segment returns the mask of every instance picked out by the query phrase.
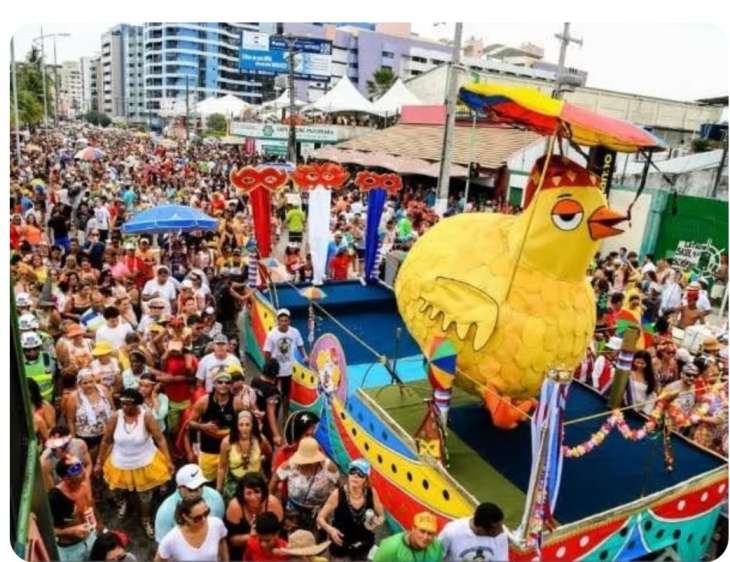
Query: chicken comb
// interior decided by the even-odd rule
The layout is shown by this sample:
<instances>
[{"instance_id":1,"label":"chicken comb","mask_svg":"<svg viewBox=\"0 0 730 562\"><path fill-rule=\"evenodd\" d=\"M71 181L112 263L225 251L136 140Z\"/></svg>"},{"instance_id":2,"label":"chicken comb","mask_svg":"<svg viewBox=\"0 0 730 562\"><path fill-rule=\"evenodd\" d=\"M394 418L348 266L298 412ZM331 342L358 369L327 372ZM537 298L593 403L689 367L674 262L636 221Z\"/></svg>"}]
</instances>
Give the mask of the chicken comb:
<instances>
[{"instance_id":1,"label":"chicken comb","mask_svg":"<svg viewBox=\"0 0 730 562\"><path fill-rule=\"evenodd\" d=\"M593 187L598 185L598 177L582 166L566 157L558 155L551 155L545 174L545 178L541 189L548 189L566 187ZM544 154L536 161L530 174L526 188L524 208L528 206L534 197L544 165L546 156Z\"/></svg>"}]
</instances>

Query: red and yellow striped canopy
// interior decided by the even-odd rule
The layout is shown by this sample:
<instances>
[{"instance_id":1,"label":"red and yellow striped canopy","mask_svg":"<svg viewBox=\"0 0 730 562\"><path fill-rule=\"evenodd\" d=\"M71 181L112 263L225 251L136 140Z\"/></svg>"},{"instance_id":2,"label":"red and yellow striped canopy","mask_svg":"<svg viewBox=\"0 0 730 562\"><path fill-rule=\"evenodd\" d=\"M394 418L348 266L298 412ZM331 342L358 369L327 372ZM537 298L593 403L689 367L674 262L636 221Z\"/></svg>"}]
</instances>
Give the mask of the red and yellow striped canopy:
<instances>
[{"instance_id":1,"label":"red and yellow striped canopy","mask_svg":"<svg viewBox=\"0 0 730 562\"><path fill-rule=\"evenodd\" d=\"M471 83L460 88L459 100L472 109L484 113L495 122L519 124L540 134L551 135L556 132L580 145L589 146L601 145L619 152L635 152L643 148L663 148L663 143L647 131L626 121L601 115L565 101L552 98L533 88L507 86L495 84L483 84Z\"/></svg>"}]
</instances>

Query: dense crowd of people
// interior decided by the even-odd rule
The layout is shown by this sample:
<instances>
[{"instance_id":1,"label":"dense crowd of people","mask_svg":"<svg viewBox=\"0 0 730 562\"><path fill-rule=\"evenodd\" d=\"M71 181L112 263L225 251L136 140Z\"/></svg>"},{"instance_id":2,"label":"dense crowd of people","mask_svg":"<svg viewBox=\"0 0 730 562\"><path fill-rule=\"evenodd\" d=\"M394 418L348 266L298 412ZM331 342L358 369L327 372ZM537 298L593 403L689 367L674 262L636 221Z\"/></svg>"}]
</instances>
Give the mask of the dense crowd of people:
<instances>
[{"instance_id":1,"label":"dense crowd of people","mask_svg":"<svg viewBox=\"0 0 730 562\"><path fill-rule=\"evenodd\" d=\"M246 368L246 316L254 294L247 273L253 228L249 203L227 181L231 169L261 162L259 155L245 155L241 148L207 144L168 149L144 135L125 130L74 126L35 133L24 140L22 161L11 159L11 274L35 431L44 448L40 460L61 560L131 560L135 557L127 531L138 522L144 534L156 543L155 560L364 560L373 555L376 562L460 561L469 553L488 553L492 560L507 560L508 539L499 506L481 503L471 517L451 522L438 533L436 516L428 512L418 513L406 531L387 537L385 512L364 458L340 468L322 452L313 436L320 420L310 412L287 414L295 353L306 359L307 349L286 308L277 311L276 326L267 334L261 373ZM690 416L703 403L701 423L685 429L699 443L727 455L727 358L723 342L707 334L693 356L673 340L672 326L688 330L711 312L705 279L693 280L666 260L638 262L636 254L623 251L597 258L590 273L597 300L597 336L577 377L604 393L610 387L621 342L619 327L623 313L632 314L651 336L635 355L625 401L650 412L648 401L664 395ZM327 277L333 281L357 277L363 273L366 201L353 185L333 197ZM383 254L396 249L406 250L436 221L434 189L415 184L387 201L379 231ZM306 249L307 195L290 192L274 196L272 218L277 255L293 281L306 282L312 279L312 260ZM172 200L198 208L221 220L216 231L123 236L120 227L134 212ZM74 159L75 150L87 145L100 149L104 157L89 161ZM450 198L448 214L476 210L460 197ZM104 517L99 507L111 500L116 510ZM727 261L714 282L726 283ZM483 210L514 212L510 205L502 205Z\"/></svg>"}]
</instances>

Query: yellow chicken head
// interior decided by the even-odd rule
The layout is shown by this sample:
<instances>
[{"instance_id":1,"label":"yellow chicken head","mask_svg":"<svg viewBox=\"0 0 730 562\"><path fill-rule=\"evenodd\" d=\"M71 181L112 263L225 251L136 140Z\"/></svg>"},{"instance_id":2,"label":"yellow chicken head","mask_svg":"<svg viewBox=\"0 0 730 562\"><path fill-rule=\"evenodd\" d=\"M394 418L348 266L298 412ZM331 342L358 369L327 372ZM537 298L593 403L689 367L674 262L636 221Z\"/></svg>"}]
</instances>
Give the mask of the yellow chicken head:
<instances>
[{"instance_id":1,"label":"yellow chicken head","mask_svg":"<svg viewBox=\"0 0 730 562\"><path fill-rule=\"evenodd\" d=\"M510 250L518 253L527 229L527 235L519 260L542 272L546 275L562 281L578 281L584 278L591 259L597 250L600 239L622 233L614 225L625 220L626 216L607 207L606 199L601 190L598 177L567 158L555 155L550 159L542 187L535 198L541 172L544 167L544 156L536 162L526 188L527 209L516 221L515 227L511 229L509 238Z\"/></svg>"}]
</instances>

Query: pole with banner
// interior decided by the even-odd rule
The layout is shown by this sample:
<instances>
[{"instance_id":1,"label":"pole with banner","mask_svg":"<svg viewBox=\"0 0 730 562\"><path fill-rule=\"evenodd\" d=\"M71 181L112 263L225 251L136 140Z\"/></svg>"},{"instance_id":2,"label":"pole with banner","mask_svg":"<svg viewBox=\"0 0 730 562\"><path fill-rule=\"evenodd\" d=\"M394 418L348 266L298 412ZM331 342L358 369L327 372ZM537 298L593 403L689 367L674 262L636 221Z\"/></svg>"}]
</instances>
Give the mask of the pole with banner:
<instances>
[{"instance_id":1,"label":"pole with banner","mask_svg":"<svg viewBox=\"0 0 730 562\"><path fill-rule=\"evenodd\" d=\"M611 150L604 146L600 146L591 147L589 151L588 164L589 170L600 177L600 187L607 199L609 196L616 164L616 151Z\"/></svg>"}]
</instances>

